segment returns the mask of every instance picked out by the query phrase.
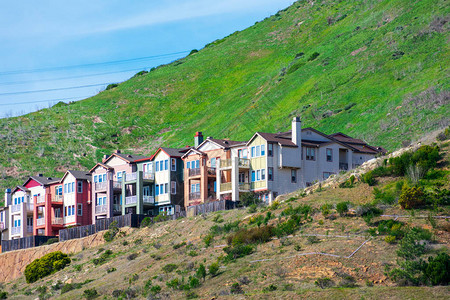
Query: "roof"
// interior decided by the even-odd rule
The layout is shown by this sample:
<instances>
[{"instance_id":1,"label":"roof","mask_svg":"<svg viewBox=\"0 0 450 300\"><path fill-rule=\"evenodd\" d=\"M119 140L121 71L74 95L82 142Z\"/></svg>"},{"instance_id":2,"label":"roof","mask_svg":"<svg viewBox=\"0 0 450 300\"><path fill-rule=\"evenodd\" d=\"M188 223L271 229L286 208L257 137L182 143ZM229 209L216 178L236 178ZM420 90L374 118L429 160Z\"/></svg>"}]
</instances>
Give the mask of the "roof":
<instances>
[{"instance_id":1,"label":"roof","mask_svg":"<svg viewBox=\"0 0 450 300\"><path fill-rule=\"evenodd\" d=\"M13 189L11 193L13 193L19 189L25 192L29 192L30 190L27 188L21 185L16 186L14 189Z\"/></svg>"},{"instance_id":2,"label":"roof","mask_svg":"<svg viewBox=\"0 0 450 300\"><path fill-rule=\"evenodd\" d=\"M272 133L270 133L256 132L255 136L257 134L269 142L276 143L280 144L281 146L294 147L299 147L294 143L292 142L291 137L288 137L289 134L290 136L290 132ZM249 144L253 137L251 138L247 144Z\"/></svg>"},{"instance_id":3,"label":"roof","mask_svg":"<svg viewBox=\"0 0 450 300\"><path fill-rule=\"evenodd\" d=\"M107 161L114 156L116 156L123 159L124 160L130 163L133 163L137 161L137 160L141 160L144 159L149 158L148 156L138 155L127 154L119 153L113 153L105 162Z\"/></svg>"},{"instance_id":4,"label":"roof","mask_svg":"<svg viewBox=\"0 0 450 300\"><path fill-rule=\"evenodd\" d=\"M190 148L182 148L180 149L176 148L160 147L161 150L165 152L165 153L171 157L180 157L182 156L192 148L188 147Z\"/></svg>"},{"instance_id":5,"label":"roof","mask_svg":"<svg viewBox=\"0 0 450 300\"><path fill-rule=\"evenodd\" d=\"M335 133L328 136L331 137L339 141L346 143L364 144L366 144L365 142L359 139L351 138L351 137L340 132L337 133Z\"/></svg>"},{"instance_id":6,"label":"roof","mask_svg":"<svg viewBox=\"0 0 450 300\"><path fill-rule=\"evenodd\" d=\"M50 177L38 176L30 176L30 177L26 182L24 185L31 179L32 179L40 184L46 186L44 185L49 185L55 183L59 183L61 179L61 178Z\"/></svg>"},{"instance_id":7,"label":"roof","mask_svg":"<svg viewBox=\"0 0 450 300\"><path fill-rule=\"evenodd\" d=\"M108 170L114 169L113 168L105 164L101 163L97 163L89 172L92 173L94 170L95 168L96 170L97 166L100 166Z\"/></svg>"},{"instance_id":8,"label":"roof","mask_svg":"<svg viewBox=\"0 0 450 300\"><path fill-rule=\"evenodd\" d=\"M209 140L215 143L224 148L228 148L237 146L241 145L245 145L247 143L244 141L234 141L226 139L221 139L207 138L205 141Z\"/></svg>"},{"instance_id":9,"label":"roof","mask_svg":"<svg viewBox=\"0 0 450 300\"><path fill-rule=\"evenodd\" d=\"M61 180L62 182L67 175L69 173L75 177L76 179L80 180L84 180L91 181L92 176L90 173L90 172L75 170L68 170L62 178Z\"/></svg>"}]
</instances>

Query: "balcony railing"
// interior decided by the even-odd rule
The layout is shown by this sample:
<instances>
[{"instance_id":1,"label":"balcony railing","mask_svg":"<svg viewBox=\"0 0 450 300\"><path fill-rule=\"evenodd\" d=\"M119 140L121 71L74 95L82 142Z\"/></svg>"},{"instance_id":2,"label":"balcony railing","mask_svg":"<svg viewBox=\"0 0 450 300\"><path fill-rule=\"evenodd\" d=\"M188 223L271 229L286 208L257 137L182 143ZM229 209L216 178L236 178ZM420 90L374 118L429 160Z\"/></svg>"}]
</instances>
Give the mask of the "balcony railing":
<instances>
[{"instance_id":1,"label":"balcony railing","mask_svg":"<svg viewBox=\"0 0 450 300\"><path fill-rule=\"evenodd\" d=\"M221 183L220 186L220 190L221 192L230 191L232 190L232 183L230 182L226 182L228 183Z\"/></svg>"},{"instance_id":2,"label":"balcony railing","mask_svg":"<svg viewBox=\"0 0 450 300\"><path fill-rule=\"evenodd\" d=\"M248 159L243 158L239 158L239 167L244 168L249 168L250 166L250 160Z\"/></svg>"},{"instance_id":3,"label":"balcony railing","mask_svg":"<svg viewBox=\"0 0 450 300\"><path fill-rule=\"evenodd\" d=\"M97 214L106 213L107 211L107 206L105 205L97 205L95 208L95 213Z\"/></svg>"},{"instance_id":4,"label":"balcony railing","mask_svg":"<svg viewBox=\"0 0 450 300\"><path fill-rule=\"evenodd\" d=\"M33 231L33 226L31 226L27 225L27 231L28 233L32 233Z\"/></svg>"},{"instance_id":5,"label":"balcony railing","mask_svg":"<svg viewBox=\"0 0 450 300\"><path fill-rule=\"evenodd\" d=\"M121 212L122 210L122 206L119 204L113 204L113 211L117 212Z\"/></svg>"},{"instance_id":6,"label":"balcony railing","mask_svg":"<svg viewBox=\"0 0 450 300\"><path fill-rule=\"evenodd\" d=\"M45 218L39 218L37 219L36 220L36 224L37 226L41 226L45 225Z\"/></svg>"},{"instance_id":7,"label":"balcony railing","mask_svg":"<svg viewBox=\"0 0 450 300\"><path fill-rule=\"evenodd\" d=\"M207 173L208 175L212 175L215 176L216 174L216 168L212 168L208 167L207 169Z\"/></svg>"},{"instance_id":8,"label":"balcony railing","mask_svg":"<svg viewBox=\"0 0 450 300\"><path fill-rule=\"evenodd\" d=\"M107 186L107 182L96 182L94 185L95 190L97 191L101 190L105 190Z\"/></svg>"},{"instance_id":9,"label":"balcony railing","mask_svg":"<svg viewBox=\"0 0 450 300\"><path fill-rule=\"evenodd\" d=\"M34 199L35 197L35 202L38 204L45 203L45 199L43 195L39 195L41 196L35 196Z\"/></svg>"},{"instance_id":10,"label":"balcony railing","mask_svg":"<svg viewBox=\"0 0 450 300\"><path fill-rule=\"evenodd\" d=\"M33 211L34 207L34 203L28 203L27 202L26 207L28 211Z\"/></svg>"},{"instance_id":11,"label":"balcony railing","mask_svg":"<svg viewBox=\"0 0 450 300\"><path fill-rule=\"evenodd\" d=\"M113 184L113 188L116 189L121 189L122 187L122 182L114 181Z\"/></svg>"},{"instance_id":12,"label":"balcony railing","mask_svg":"<svg viewBox=\"0 0 450 300\"><path fill-rule=\"evenodd\" d=\"M154 196L145 196L144 194L143 198L143 202L146 203L150 204L154 204L155 201Z\"/></svg>"},{"instance_id":13,"label":"balcony railing","mask_svg":"<svg viewBox=\"0 0 450 300\"><path fill-rule=\"evenodd\" d=\"M52 224L55 225L63 225L63 218L59 217L57 218L53 218L52 220Z\"/></svg>"},{"instance_id":14,"label":"balcony railing","mask_svg":"<svg viewBox=\"0 0 450 300\"><path fill-rule=\"evenodd\" d=\"M60 203L63 202L64 198L64 196L62 195L53 195L52 200L52 202L56 202Z\"/></svg>"},{"instance_id":15,"label":"balcony railing","mask_svg":"<svg viewBox=\"0 0 450 300\"><path fill-rule=\"evenodd\" d=\"M135 204L137 203L137 196L135 195L133 196L129 196L125 198L125 203L126 205Z\"/></svg>"},{"instance_id":16,"label":"balcony railing","mask_svg":"<svg viewBox=\"0 0 450 300\"><path fill-rule=\"evenodd\" d=\"M11 230L11 235L16 235L20 234L21 230L21 227L12 227Z\"/></svg>"},{"instance_id":17,"label":"balcony railing","mask_svg":"<svg viewBox=\"0 0 450 300\"><path fill-rule=\"evenodd\" d=\"M144 172L143 175L143 179L150 180L154 180L155 174L150 172Z\"/></svg>"},{"instance_id":18,"label":"balcony railing","mask_svg":"<svg viewBox=\"0 0 450 300\"><path fill-rule=\"evenodd\" d=\"M266 181L258 181L254 182L251 182L250 185L251 189L256 189L265 188L266 186Z\"/></svg>"},{"instance_id":19,"label":"balcony railing","mask_svg":"<svg viewBox=\"0 0 450 300\"><path fill-rule=\"evenodd\" d=\"M11 213L13 213L20 212L21 210L22 205L20 204L16 204L18 205L13 205L11 208Z\"/></svg>"},{"instance_id":20,"label":"balcony railing","mask_svg":"<svg viewBox=\"0 0 450 300\"><path fill-rule=\"evenodd\" d=\"M220 168L224 168L231 167L232 163L231 159L220 159Z\"/></svg>"},{"instance_id":21,"label":"balcony railing","mask_svg":"<svg viewBox=\"0 0 450 300\"><path fill-rule=\"evenodd\" d=\"M200 199L201 197L201 193L199 192L191 192L189 195L189 200L193 200Z\"/></svg>"},{"instance_id":22,"label":"balcony railing","mask_svg":"<svg viewBox=\"0 0 450 300\"><path fill-rule=\"evenodd\" d=\"M339 163L339 169L342 170L348 170L348 163Z\"/></svg>"},{"instance_id":23,"label":"balcony railing","mask_svg":"<svg viewBox=\"0 0 450 300\"><path fill-rule=\"evenodd\" d=\"M239 183L239 190L244 191L249 191L250 189L250 183Z\"/></svg>"},{"instance_id":24,"label":"balcony railing","mask_svg":"<svg viewBox=\"0 0 450 300\"><path fill-rule=\"evenodd\" d=\"M190 168L192 169L187 169L189 170L188 175L191 176L195 176L200 175L200 168Z\"/></svg>"},{"instance_id":25,"label":"balcony railing","mask_svg":"<svg viewBox=\"0 0 450 300\"><path fill-rule=\"evenodd\" d=\"M126 176L126 181L135 181L137 178L137 173L135 172L131 173L127 173Z\"/></svg>"}]
</instances>

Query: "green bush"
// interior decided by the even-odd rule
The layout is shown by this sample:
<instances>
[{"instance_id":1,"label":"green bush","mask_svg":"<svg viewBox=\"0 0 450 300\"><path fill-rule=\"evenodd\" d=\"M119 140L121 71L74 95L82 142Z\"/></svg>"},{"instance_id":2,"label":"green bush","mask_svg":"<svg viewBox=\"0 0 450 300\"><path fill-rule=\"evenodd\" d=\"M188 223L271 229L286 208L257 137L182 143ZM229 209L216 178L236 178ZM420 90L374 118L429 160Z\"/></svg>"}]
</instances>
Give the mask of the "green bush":
<instances>
[{"instance_id":1,"label":"green bush","mask_svg":"<svg viewBox=\"0 0 450 300\"><path fill-rule=\"evenodd\" d=\"M234 283L231 285L230 292L232 294L242 294L245 292L242 289L242 288L239 283Z\"/></svg>"},{"instance_id":2,"label":"green bush","mask_svg":"<svg viewBox=\"0 0 450 300\"><path fill-rule=\"evenodd\" d=\"M169 273L177 269L179 267L175 264L165 264L167 265L163 266L162 270L166 273Z\"/></svg>"},{"instance_id":3,"label":"green bush","mask_svg":"<svg viewBox=\"0 0 450 300\"><path fill-rule=\"evenodd\" d=\"M351 188L355 185L354 184L355 179L356 179L354 175L351 175L347 180L339 184L339 187L342 188Z\"/></svg>"},{"instance_id":4,"label":"green bush","mask_svg":"<svg viewBox=\"0 0 450 300\"><path fill-rule=\"evenodd\" d=\"M173 249L178 249L186 245L186 243L184 240L183 242L173 245Z\"/></svg>"},{"instance_id":5,"label":"green bush","mask_svg":"<svg viewBox=\"0 0 450 300\"><path fill-rule=\"evenodd\" d=\"M225 261L230 261L249 255L254 252L255 248L253 245L252 245L236 244L238 245L230 246L223 248L224 252L228 255L225 257Z\"/></svg>"},{"instance_id":6,"label":"green bush","mask_svg":"<svg viewBox=\"0 0 450 300\"><path fill-rule=\"evenodd\" d=\"M91 289L88 289L84 290L83 295L83 297L89 300L89 299L93 299L99 296L98 293L95 288Z\"/></svg>"},{"instance_id":7,"label":"green bush","mask_svg":"<svg viewBox=\"0 0 450 300\"><path fill-rule=\"evenodd\" d=\"M197 268L196 274L197 278L205 280L206 274L206 269L204 265L202 264L200 264L198 270Z\"/></svg>"},{"instance_id":8,"label":"green bush","mask_svg":"<svg viewBox=\"0 0 450 300\"><path fill-rule=\"evenodd\" d=\"M203 238L204 244L205 242L205 247L209 247L214 239L214 235L210 234L208 234Z\"/></svg>"},{"instance_id":9,"label":"green bush","mask_svg":"<svg viewBox=\"0 0 450 300\"><path fill-rule=\"evenodd\" d=\"M349 206L349 202L341 202L337 204L336 207L337 212L341 215L339 216L343 216L348 212Z\"/></svg>"},{"instance_id":10,"label":"green bush","mask_svg":"<svg viewBox=\"0 0 450 300\"><path fill-rule=\"evenodd\" d=\"M109 230L108 231L104 233L103 237L106 242L111 242L119 232L119 229L117 225L118 224L117 221L113 221L109 226Z\"/></svg>"},{"instance_id":11,"label":"green bush","mask_svg":"<svg viewBox=\"0 0 450 300\"><path fill-rule=\"evenodd\" d=\"M110 257L113 253L111 250L106 250L106 251L102 253L100 257L96 258L93 259L94 266L95 265L100 265L106 262Z\"/></svg>"},{"instance_id":12,"label":"green bush","mask_svg":"<svg viewBox=\"0 0 450 300\"><path fill-rule=\"evenodd\" d=\"M271 284L268 286L263 288L264 293L265 292L268 292L277 290L277 286L273 284Z\"/></svg>"},{"instance_id":13,"label":"green bush","mask_svg":"<svg viewBox=\"0 0 450 300\"><path fill-rule=\"evenodd\" d=\"M373 193L375 198L375 202L378 203L380 202L387 205L391 205L395 203L396 199L396 195L391 191L383 191L377 188L374 188Z\"/></svg>"},{"instance_id":14,"label":"green bush","mask_svg":"<svg viewBox=\"0 0 450 300\"><path fill-rule=\"evenodd\" d=\"M373 186L377 184L377 182L375 178L374 177L374 172L372 171L366 172L368 173L363 174L362 178L362 182L366 183L370 186Z\"/></svg>"},{"instance_id":15,"label":"green bush","mask_svg":"<svg viewBox=\"0 0 450 300\"><path fill-rule=\"evenodd\" d=\"M257 205L261 203L261 201L258 197L254 192L247 192L241 194L240 193L238 206L243 207L247 207L251 205Z\"/></svg>"},{"instance_id":16,"label":"green bush","mask_svg":"<svg viewBox=\"0 0 450 300\"><path fill-rule=\"evenodd\" d=\"M424 274L428 283L432 285L448 285L450 280L450 256L446 253L439 253L436 257L429 257L428 263L424 269Z\"/></svg>"},{"instance_id":17,"label":"green bush","mask_svg":"<svg viewBox=\"0 0 450 300\"><path fill-rule=\"evenodd\" d=\"M416 208L424 205L425 199L425 194L422 189L421 187L408 187L405 185L402 189L399 200L399 204L403 209L407 209Z\"/></svg>"},{"instance_id":18,"label":"green bush","mask_svg":"<svg viewBox=\"0 0 450 300\"><path fill-rule=\"evenodd\" d=\"M210 233L214 235L216 235L224 233L228 233L232 231L236 231L239 229L239 225L240 221L238 220L239 221L225 223L223 226L217 225L213 225L210 229Z\"/></svg>"},{"instance_id":19,"label":"green bush","mask_svg":"<svg viewBox=\"0 0 450 300\"><path fill-rule=\"evenodd\" d=\"M65 254L59 251L57 251L45 255L41 258L35 260L31 263L25 268L25 275L27 283L31 283L36 281L39 279L56 272L62 269L71 262L71 261L67 254Z\"/></svg>"},{"instance_id":20,"label":"green bush","mask_svg":"<svg viewBox=\"0 0 450 300\"><path fill-rule=\"evenodd\" d=\"M0 291L0 299L7 299L8 297L8 293L4 291Z\"/></svg>"},{"instance_id":21,"label":"green bush","mask_svg":"<svg viewBox=\"0 0 450 300\"><path fill-rule=\"evenodd\" d=\"M156 223L159 222L163 222L169 220L169 215L168 217L167 212L161 212L161 213L157 215L154 219L155 224Z\"/></svg>"},{"instance_id":22,"label":"green bush","mask_svg":"<svg viewBox=\"0 0 450 300\"><path fill-rule=\"evenodd\" d=\"M308 59L308 61L312 61L316 59L320 54L321 53L315 52L311 54L311 55Z\"/></svg>"},{"instance_id":23,"label":"green bush","mask_svg":"<svg viewBox=\"0 0 450 300\"><path fill-rule=\"evenodd\" d=\"M328 288L333 286L334 284L334 283L330 278L324 277L326 278L320 278L315 281L315 285L322 289Z\"/></svg>"},{"instance_id":24,"label":"green bush","mask_svg":"<svg viewBox=\"0 0 450 300\"><path fill-rule=\"evenodd\" d=\"M161 288L159 285L155 285L150 288L150 292L154 295L158 294L159 292L160 294Z\"/></svg>"},{"instance_id":25,"label":"green bush","mask_svg":"<svg viewBox=\"0 0 450 300\"><path fill-rule=\"evenodd\" d=\"M44 245L48 245L53 244L59 242L59 239L57 238L51 238L47 240L48 241L43 244Z\"/></svg>"},{"instance_id":26,"label":"green bush","mask_svg":"<svg viewBox=\"0 0 450 300\"><path fill-rule=\"evenodd\" d=\"M293 73L305 65L305 62L301 61L296 61L298 62L293 63L288 69L286 73L289 74Z\"/></svg>"},{"instance_id":27,"label":"green bush","mask_svg":"<svg viewBox=\"0 0 450 300\"><path fill-rule=\"evenodd\" d=\"M219 264L216 262L209 265L208 270L209 274L214 277L215 276L216 276L219 270Z\"/></svg>"},{"instance_id":28,"label":"green bush","mask_svg":"<svg viewBox=\"0 0 450 300\"><path fill-rule=\"evenodd\" d=\"M262 243L268 242L274 235L274 230L273 226L266 226L260 227L256 227L248 229L241 229L235 233L227 237L228 245L247 244Z\"/></svg>"},{"instance_id":29,"label":"green bush","mask_svg":"<svg viewBox=\"0 0 450 300\"><path fill-rule=\"evenodd\" d=\"M396 239L396 237L391 235L387 235L385 238L385 242L386 242L390 244L391 244L395 243Z\"/></svg>"},{"instance_id":30,"label":"green bush","mask_svg":"<svg viewBox=\"0 0 450 300\"><path fill-rule=\"evenodd\" d=\"M106 88L106 90L110 90L120 85L116 83L112 83L114 84L109 84Z\"/></svg>"},{"instance_id":31,"label":"green bush","mask_svg":"<svg viewBox=\"0 0 450 300\"><path fill-rule=\"evenodd\" d=\"M331 213L331 209L334 207L330 204L323 204L320 208L321 211L323 216L326 218Z\"/></svg>"},{"instance_id":32,"label":"green bush","mask_svg":"<svg viewBox=\"0 0 450 300\"><path fill-rule=\"evenodd\" d=\"M144 227L150 227L152 224L153 223L151 218L150 217L146 217L141 221L141 225L139 226Z\"/></svg>"}]
</instances>

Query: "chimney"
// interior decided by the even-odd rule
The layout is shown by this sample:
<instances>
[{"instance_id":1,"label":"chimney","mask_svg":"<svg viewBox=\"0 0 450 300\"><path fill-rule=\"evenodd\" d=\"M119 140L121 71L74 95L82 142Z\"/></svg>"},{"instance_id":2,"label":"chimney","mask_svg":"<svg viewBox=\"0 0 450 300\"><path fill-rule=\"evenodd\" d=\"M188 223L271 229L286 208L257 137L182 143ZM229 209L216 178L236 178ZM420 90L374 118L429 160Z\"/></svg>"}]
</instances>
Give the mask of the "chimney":
<instances>
[{"instance_id":1,"label":"chimney","mask_svg":"<svg viewBox=\"0 0 450 300\"><path fill-rule=\"evenodd\" d=\"M118 149L114 151L114 153L119 154L122 152Z\"/></svg>"},{"instance_id":2,"label":"chimney","mask_svg":"<svg viewBox=\"0 0 450 300\"><path fill-rule=\"evenodd\" d=\"M102 162L103 164L108 158L108 156L107 155L103 155Z\"/></svg>"},{"instance_id":3,"label":"chimney","mask_svg":"<svg viewBox=\"0 0 450 300\"><path fill-rule=\"evenodd\" d=\"M292 121L292 130L291 132L292 138L291 138L293 143L299 146L301 146L301 122L300 117L294 117Z\"/></svg>"},{"instance_id":4,"label":"chimney","mask_svg":"<svg viewBox=\"0 0 450 300\"><path fill-rule=\"evenodd\" d=\"M5 202L4 204L6 208L8 206L11 205L11 189L6 189L5 192Z\"/></svg>"},{"instance_id":5,"label":"chimney","mask_svg":"<svg viewBox=\"0 0 450 300\"><path fill-rule=\"evenodd\" d=\"M194 137L194 141L195 147L198 147L203 141L203 137L202 132L196 132L195 136Z\"/></svg>"},{"instance_id":6,"label":"chimney","mask_svg":"<svg viewBox=\"0 0 450 300\"><path fill-rule=\"evenodd\" d=\"M39 177L43 177L43 174L41 173L39 173L35 176Z\"/></svg>"}]
</instances>

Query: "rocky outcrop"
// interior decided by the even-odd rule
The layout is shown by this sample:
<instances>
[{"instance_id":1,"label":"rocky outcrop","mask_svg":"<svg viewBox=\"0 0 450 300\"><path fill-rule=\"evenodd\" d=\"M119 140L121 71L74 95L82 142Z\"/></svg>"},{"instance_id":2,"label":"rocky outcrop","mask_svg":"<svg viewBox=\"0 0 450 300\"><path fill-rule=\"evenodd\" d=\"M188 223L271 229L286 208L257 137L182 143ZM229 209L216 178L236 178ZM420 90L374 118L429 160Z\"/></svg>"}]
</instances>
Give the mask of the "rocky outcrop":
<instances>
[{"instance_id":1,"label":"rocky outcrop","mask_svg":"<svg viewBox=\"0 0 450 300\"><path fill-rule=\"evenodd\" d=\"M83 249L95 247L104 243L103 234L105 232L98 232L96 234L83 238L66 241L44 246L8 252L0 254L0 282L8 282L20 277L23 273L27 265L36 259L40 258L46 254L56 251L60 251L67 254L72 253L76 253L82 251ZM122 228L121 230L128 233L132 228Z\"/></svg>"}]
</instances>

